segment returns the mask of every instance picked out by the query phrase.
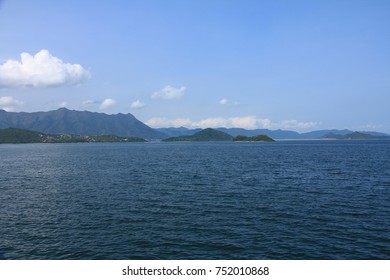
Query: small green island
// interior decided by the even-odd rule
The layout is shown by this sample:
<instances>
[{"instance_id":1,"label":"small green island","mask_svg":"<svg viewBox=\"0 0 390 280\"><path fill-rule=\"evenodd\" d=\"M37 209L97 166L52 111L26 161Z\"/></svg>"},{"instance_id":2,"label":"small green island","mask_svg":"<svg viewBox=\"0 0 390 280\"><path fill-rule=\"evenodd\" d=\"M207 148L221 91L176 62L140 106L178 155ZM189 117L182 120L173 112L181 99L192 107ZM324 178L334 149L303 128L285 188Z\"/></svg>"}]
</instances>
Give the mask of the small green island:
<instances>
[{"instance_id":1,"label":"small green island","mask_svg":"<svg viewBox=\"0 0 390 280\"><path fill-rule=\"evenodd\" d=\"M224 132L220 131L211 128L207 128L203 130L192 135L186 136L171 137L166 139L163 139L164 142L169 142L188 141L202 142L209 141L232 141L234 137Z\"/></svg>"},{"instance_id":2,"label":"small green island","mask_svg":"<svg viewBox=\"0 0 390 280\"><path fill-rule=\"evenodd\" d=\"M11 144L34 143L80 143L103 142L146 142L146 140L142 138L134 137L122 137L111 135L76 135L60 134L56 135L46 134L40 132L16 128L7 128L5 129L0 129L0 144Z\"/></svg>"},{"instance_id":3,"label":"small green island","mask_svg":"<svg viewBox=\"0 0 390 280\"><path fill-rule=\"evenodd\" d=\"M239 135L233 138L233 141L240 142L274 142L275 140L266 135L262 134L261 134L254 136L250 137L241 135Z\"/></svg>"},{"instance_id":4,"label":"small green island","mask_svg":"<svg viewBox=\"0 0 390 280\"><path fill-rule=\"evenodd\" d=\"M239 136L234 137L224 132L212 128L208 128L203 130L192 135L186 136L181 136L168 138L163 140L165 142L189 141L197 142L218 141L225 141L246 142L273 142L273 139L265 135L259 135L251 137L243 136L239 135Z\"/></svg>"}]
</instances>

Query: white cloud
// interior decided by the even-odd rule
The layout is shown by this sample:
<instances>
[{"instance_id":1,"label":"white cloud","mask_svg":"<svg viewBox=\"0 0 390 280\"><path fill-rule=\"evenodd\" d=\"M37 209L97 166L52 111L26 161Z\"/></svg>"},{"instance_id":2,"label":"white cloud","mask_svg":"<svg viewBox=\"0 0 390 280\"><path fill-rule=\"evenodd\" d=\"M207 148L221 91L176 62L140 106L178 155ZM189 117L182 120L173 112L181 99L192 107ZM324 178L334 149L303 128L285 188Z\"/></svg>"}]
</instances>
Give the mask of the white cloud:
<instances>
[{"instance_id":1,"label":"white cloud","mask_svg":"<svg viewBox=\"0 0 390 280\"><path fill-rule=\"evenodd\" d=\"M106 109L116 104L116 101L112 99L108 98L109 99L106 99L100 104L99 108L103 110L104 109Z\"/></svg>"},{"instance_id":2,"label":"white cloud","mask_svg":"<svg viewBox=\"0 0 390 280\"><path fill-rule=\"evenodd\" d=\"M20 101L15 99L11 96L3 96L5 97L0 97L0 103L1 109L6 110L4 111L9 111L9 112L14 110L14 105L22 105L22 101L21 103Z\"/></svg>"},{"instance_id":3,"label":"white cloud","mask_svg":"<svg viewBox=\"0 0 390 280\"><path fill-rule=\"evenodd\" d=\"M3 96L5 97L0 97L0 106L5 105L16 104L20 104L20 101L19 101L15 99L11 96Z\"/></svg>"},{"instance_id":4,"label":"white cloud","mask_svg":"<svg viewBox=\"0 0 390 280\"><path fill-rule=\"evenodd\" d=\"M139 109L144 107L147 105L145 104L139 100L137 100L131 103L131 108L135 109Z\"/></svg>"},{"instance_id":5,"label":"white cloud","mask_svg":"<svg viewBox=\"0 0 390 280\"><path fill-rule=\"evenodd\" d=\"M89 78L90 78L90 73L78 64L65 63L60 59L52 55L46 50L42 50L33 56L25 52L20 55L21 59L20 61L12 60L8 60L3 64L0 65L0 88L31 87L47 87L65 85L76 85Z\"/></svg>"},{"instance_id":6,"label":"white cloud","mask_svg":"<svg viewBox=\"0 0 390 280\"><path fill-rule=\"evenodd\" d=\"M360 126L359 129L366 130L373 130L380 129L384 126L382 125L374 124L370 123L372 124L368 124Z\"/></svg>"},{"instance_id":7,"label":"white cloud","mask_svg":"<svg viewBox=\"0 0 390 280\"><path fill-rule=\"evenodd\" d=\"M176 99L181 97L185 94L186 90L187 89L183 86L179 88L175 88L168 85L158 91L153 93L152 98L157 99L165 99L167 100L172 99Z\"/></svg>"},{"instance_id":8,"label":"white cloud","mask_svg":"<svg viewBox=\"0 0 390 280\"><path fill-rule=\"evenodd\" d=\"M229 102L228 99L224 99L226 98L222 99L218 102L222 105L225 105Z\"/></svg>"},{"instance_id":9,"label":"white cloud","mask_svg":"<svg viewBox=\"0 0 390 280\"><path fill-rule=\"evenodd\" d=\"M286 121L282 121L278 126L284 129L306 129L314 127L318 125L318 123L316 122L302 122L295 120L284 120Z\"/></svg>"},{"instance_id":10,"label":"white cloud","mask_svg":"<svg viewBox=\"0 0 390 280\"><path fill-rule=\"evenodd\" d=\"M219 104L224 106L226 105L233 106L237 106L241 104L237 101L235 101L233 102L225 98L224 98L220 100L219 103Z\"/></svg>"},{"instance_id":11,"label":"white cloud","mask_svg":"<svg viewBox=\"0 0 390 280\"><path fill-rule=\"evenodd\" d=\"M182 126L192 128L206 128L210 127L213 128L224 127L229 128L238 127L248 129L255 129L260 127L264 128L268 128L271 121L267 119L259 119L254 116L248 116L244 117L224 118L220 117L212 118L208 118L197 121L193 121L187 118L170 119L162 118L153 118L147 121L146 124L152 127L178 127Z\"/></svg>"},{"instance_id":12,"label":"white cloud","mask_svg":"<svg viewBox=\"0 0 390 280\"><path fill-rule=\"evenodd\" d=\"M315 122L299 122L295 120L287 120L280 123L273 123L270 119L266 118L258 118L255 116L246 116L242 117L223 118L221 117L212 118L208 118L197 121L193 121L187 118L170 119L164 118L153 118L147 121L146 124L152 127L180 127L182 126L190 128L209 128L207 127L216 128L220 127L231 128L258 129L262 128L267 129L307 129L315 126L319 124Z\"/></svg>"},{"instance_id":13,"label":"white cloud","mask_svg":"<svg viewBox=\"0 0 390 280\"><path fill-rule=\"evenodd\" d=\"M7 111L8 112L13 112L14 111L14 107L4 107L0 109Z\"/></svg>"},{"instance_id":14,"label":"white cloud","mask_svg":"<svg viewBox=\"0 0 390 280\"><path fill-rule=\"evenodd\" d=\"M153 127L182 127L180 126L188 127L192 127L192 122L190 119L186 118L169 119L165 118L159 118L155 117L157 118L152 118L146 122L147 125Z\"/></svg>"},{"instance_id":15,"label":"white cloud","mask_svg":"<svg viewBox=\"0 0 390 280\"><path fill-rule=\"evenodd\" d=\"M232 118L230 119L231 125L231 127L235 127L251 129L255 129L259 127L259 124L263 123L263 120L258 119L254 116L247 116L245 117L238 117Z\"/></svg>"},{"instance_id":16,"label":"white cloud","mask_svg":"<svg viewBox=\"0 0 390 280\"><path fill-rule=\"evenodd\" d=\"M83 105L87 105L96 104L99 102L92 100L86 100L82 102Z\"/></svg>"},{"instance_id":17,"label":"white cloud","mask_svg":"<svg viewBox=\"0 0 390 280\"><path fill-rule=\"evenodd\" d=\"M70 104L68 102L64 101L60 103L59 106L60 108L64 108L68 106Z\"/></svg>"}]
</instances>

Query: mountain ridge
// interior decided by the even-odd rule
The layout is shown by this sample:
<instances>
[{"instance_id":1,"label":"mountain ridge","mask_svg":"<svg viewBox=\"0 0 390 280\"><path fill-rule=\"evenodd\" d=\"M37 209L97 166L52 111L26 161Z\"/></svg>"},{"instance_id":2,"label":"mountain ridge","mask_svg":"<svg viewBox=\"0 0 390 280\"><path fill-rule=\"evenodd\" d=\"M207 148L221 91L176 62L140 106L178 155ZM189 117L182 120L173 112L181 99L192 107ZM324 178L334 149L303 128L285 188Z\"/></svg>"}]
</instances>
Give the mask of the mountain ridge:
<instances>
[{"instance_id":1,"label":"mountain ridge","mask_svg":"<svg viewBox=\"0 0 390 280\"><path fill-rule=\"evenodd\" d=\"M276 129L278 130L260 129L255 129L251 130L240 128L215 128L218 130L222 131L235 137L241 135L251 137L261 134L266 135L274 139L312 139L335 138L340 138L349 134L356 132L351 130L345 129L340 130L336 129L316 130L311 132L299 133L295 131ZM172 137L181 136L189 136L195 133L200 131L202 129L190 129L183 127L178 128L162 128L156 129ZM377 137L389 137L390 135L384 133L371 131L357 131L360 133ZM331 134L338 137L327 137Z\"/></svg>"},{"instance_id":2,"label":"mountain ridge","mask_svg":"<svg viewBox=\"0 0 390 280\"><path fill-rule=\"evenodd\" d=\"M36 131L49 134L66 134L89 135L114 135L122 137L138 137L150 139L162 139L168 137L163 133L159 132L143 123L137 119L130 113L126 114L119 113L119 114L110 115L95 112L70 110L65 108L61 108L56 110L45 112L39 112L29 113L23 112L17 113L0 110L0 128L7 128L11 127Z\"/></svg>"},{"instance_id":3,"label":"mountain ridge","mask_svg":"<svg viewBox=\"0 0 390 280\"><path fill-rule=\"evenodd\" d=\"M121 113L109 115L104 113L96 112L70 110L66 108L59 109L45 112L9 112L0 109L0 129L9 128L11 127L36 131L48 134L100 135L114 135L122 137L138 137L148 139L165 139L171 137L186 136L190 136L203 130L201 128L191 129L183 127L157 128L152 128L148 126L129 113L125 114ZM251 137L261 134L266 135L274 139L318 139L329 138L340 139L346 135L356 132L346 129L340 130L336 129L318 130L302 133L290 130L283 130L255 129L251 130L240 128L228 128L220 127L215 129L226 133L234 137L239 135ZM381 139L383 138L387 139L390 135L384 133L372 131L357 131L357 132L368 135Z\"/></svg>"}]
</instances>

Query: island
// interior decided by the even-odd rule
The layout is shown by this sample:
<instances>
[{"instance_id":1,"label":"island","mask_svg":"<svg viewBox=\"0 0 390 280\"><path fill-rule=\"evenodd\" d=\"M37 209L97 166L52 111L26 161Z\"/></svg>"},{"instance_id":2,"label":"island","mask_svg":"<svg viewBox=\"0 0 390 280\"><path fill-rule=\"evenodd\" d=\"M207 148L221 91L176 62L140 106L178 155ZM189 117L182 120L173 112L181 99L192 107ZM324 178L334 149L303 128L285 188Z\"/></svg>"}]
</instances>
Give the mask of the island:
<instances>
[{"instance_id":1,"label":"island","mask_svg":"<svg viewBox=\"0 0 390 280\"><path fill-rule=\"evenodd\" d=\"M161 141L167 142L188 141L202 142L213 141L232 141L234 137L224 132L215 129L209 128L205 128L207 129L201 130L201 131L189 136L184 136L172 137L165 139Z\"/></svg>"},{"instance_id":2,"label":"island","mask_svg":"<svg viewBox=\"0 0 390 280\"><path fill-rule=\"evenodd\" d=\"M241 135L234 137L229 134L219 130L210 128L205 129L191 135L187 136L189 135L168 138L163 140L165 142L189 141L197 142L214 141L224 141L245 142L273 142L274 140L266 135L262 134L250 137Z\"/></svg>"},{"instance_id":3,"label":"island","mask_svg":"<svg viewBox=\"0 0 390 280\"><path fill-rule=\"evenodd\" d=\"M142 138L136 137L122 137L111 135L80 135L58 134L47 134L35 131L28 130L16 128L7 128L5 129L0 129L0 144L5 144L38 143L80 143L103 142L146 142L146 140Z\"/></svg>"},{"instance_id":4,"label":"island","mask_svg":"<svg viewBox=\"0 0 390 280\"><path fill-rule=\"evenodd\" d=\"M250 137L248 136L239 135L233 138L233 141L240 142L274 142L275 140L266 135L262 134L260 134L258 135Z\"/></svg>"}]
</instances>

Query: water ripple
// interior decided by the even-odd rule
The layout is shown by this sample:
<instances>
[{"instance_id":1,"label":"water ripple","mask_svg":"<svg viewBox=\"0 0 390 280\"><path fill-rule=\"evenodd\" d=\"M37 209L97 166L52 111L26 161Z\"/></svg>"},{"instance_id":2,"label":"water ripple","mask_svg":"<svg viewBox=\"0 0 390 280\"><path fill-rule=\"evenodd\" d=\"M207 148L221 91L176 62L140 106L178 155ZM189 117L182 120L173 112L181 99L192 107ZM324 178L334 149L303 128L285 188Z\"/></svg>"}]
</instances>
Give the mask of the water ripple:
<instances>
[{"instance_id":1,"label":"water ripple","mask_svg":"<svg viewBox=\"0 0 390 280\"><path fill-rule=\"evenodd\" d=\"M0 202L2 209L0 216L0 259L390 259L390 142L365 141L329 142L279 142L271 144L223 143L179 143L32 145L0 145Z\"/></svg>"}]
</instances>

